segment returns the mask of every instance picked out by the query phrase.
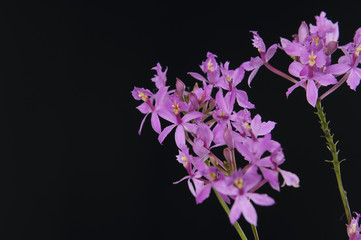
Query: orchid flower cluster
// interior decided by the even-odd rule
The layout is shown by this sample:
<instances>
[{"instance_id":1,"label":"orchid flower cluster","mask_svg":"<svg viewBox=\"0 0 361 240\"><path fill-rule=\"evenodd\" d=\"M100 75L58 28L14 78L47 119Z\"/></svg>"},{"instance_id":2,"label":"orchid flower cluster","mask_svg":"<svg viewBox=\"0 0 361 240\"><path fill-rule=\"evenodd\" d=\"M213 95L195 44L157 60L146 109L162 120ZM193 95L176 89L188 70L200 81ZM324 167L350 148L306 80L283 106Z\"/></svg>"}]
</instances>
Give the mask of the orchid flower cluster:
<instances>
[{"instance_id":1,"label":"orchid flower cluster","mask_svg":"<svg viewBox=\"0 0 361 240\"><path fill-rule=\"evenodd\" d=\"M309 26L303 21L300 26L297 34L293 35L293 41L280 37L281 45L275 43L267 50L263 40L256 31L251 31L253 35L253 46L258 49L260 55L243 64L244 68L248 71L252 71L248 79L248 84L250 84L255 75L262 65L274 73L294 83L286 93L287 98L298 86L304 88L306 92L306 98L309 104L317 109L317 114L320 118L321 128L325 134L327 145L333 157L332 161L334 168L342 201L344 206L348 222L347 227L347 232L350 240L361 239L361 226L358 226L360 215L354 212L357 217L351 219L351 210L346 196L346 192L343 188L340 170L340 163L343 162L338 160L338 151L329 128L320 101L333 92L345 82L354 91L360 83L361 77L361 68L357 68L361 61L360 50L361 52L361 28L357 29L354 35L353 41L342 46L338 46L339 31L338 22L334 23L326 18L326 13L322 11L320 15L315 17L316 21L316 25L309 24ZM282 50L294 60L288 67L288 72L298 80L270 65L269 61L274 55L277 49ZM342 51L343 55L338 59L337 63L332 63L332 54L338 49ZM321 87L325 87L331 85L332 87L327 90L320 96L318 92Z\"/></svg>"},{"instance_id":2,"label":"orchid flower cluster","mask_svg":"<svg viewBox=\"0 0 361 240\"><path fill-rule=\"evenodd\" d=\"M253 70L249 77L248 82L250 84L255 74L263 64L270 70L279 75L286 78L295 84L290 87L286 93L287 97L298 87L303 87L306 91L306 97L309 104L315 107L317 99L321 100L336 89L346 81L350 88L354 91L359 84L361 77L361 69L357 67L361 60L360 52L361 50L361 28L357 29L353 41L343 46L338 46L339 31L338 22L334 23L326 18L326 12L321 12L320 16L316 16L316 25L308 25L304 22L302 22L292 41L281 37L281 46L274 44L267 50L263 41L256 31L252 31L254 36L252 45L258 49L260 56L251 59L245 66L245 70ZM299 79L297 80L285 74L271 66L268 62L275 53L277 49L281 49L294 60L289 66L288 70L291 75ZM332 55L338 48L345 54L338 59L338 63L332 64ZM329 90L319 97L318 90L322 87L328 86L333 85ZM340 82L336 79L342 75Z\"/></svg>"},{"instance_id":3,"label":"orchid flower cluster","mask_svg":"<svg viewBox=\"0 0 361 240\"><path fill-rule=\"evenodd\" d=\"M190 191L197 203L201 203L210 196L212 188L228 214L230 221L236 227L237 221L242 215L254 228L257 223L257 214L253 204L264 206L274 205L275 201L265 193L260 193L260 188L267 183L276 191L280 191L280 187L285 185L299 188L299 179L296 174L279 168L285 160L281 145L270 136L276 124L272 121L263 122L260 114L250 114L256 108L248 99L246 91L239 89L239 84L249 71L248 86L252 82L260 68L264 66L274 73L294 83L286 92L287 98L298 86L305 89L307 102L316 109L327 144L333 158L332 162L347 219L347 233L350 240L361 239L359 221L360 215L355 212L357 217L351 219L351 211L342 182L337 148L328 125L321 101L345 82L354 91L361 82L361 70L358 66L361 60L361 28L357 29L352 42L338 46L339 31L338 24L327 19L325 11L316 17L316 25L301 23L297 34L293 35L292 41L285 38L280 38L280 44L273 44L268 49L257 31L250 31L253 35L253 46L258 49L259 56L251 58L235 69L230 69L230 62L218 63L216 55L208 52L205 61L200 65L201 73L189 72L188 74L197 81L192 90L188 90L181 80L177 79L175 89L171 90L167 83L167 68L163 71L159 63L152 69L157 72L151 80L155 83L156 91L135 87L132 92L133 98L143 102L136 108L145 115L140 125L139 135L148 115L151 114L151 125L154 131L159 134L158 139L160 143L175 129L174 139L179 151L176 160L186 169L186 176L175 183L186 180ZM293 60L289 65L287 74L273 67L269 62L278 50L282 50ZM332 63L332 54L339 49L343 54L336 63ZM162 129L161 120L170 123ZM331 86L320 94L319 89ZM278 180L281 175L283 183Z\"/></svg>"},{"instance_id":4,"label":"orchid flower cluster","mask_svg":"<svg viewBox=\"0 0 361 240\"><path fill-rule=\"evenodd\" d=\"M175 158L185 168L187 175L176 183L187 180L190 192L194 195L197 203L201 203L209 197L212 188L216 190L223 200L230 205L233 201L229 216L230 221L233 225L242 214L247 221L253 225L257 225L257 215L254 207L251 202L263 206L268 206L275 203L273 199L266 194L257 192L261 186L267 183L275 190L280 191L279 174L283 177L284 181L283 185L298 187L300 181L296 175L279 167L285 160L281 145L271 138L271 132L275 125L273 121L263 122L259 114L252 117L250 110L255 108L254 104L248 101L247 93L237 87L244 77L245 71L242 66L234 70L229 68L230 62L220 63L216 62L216 55L208 53L207 58L200 66L203 74L190 72L191 76L201 82L195 84L192 91L186 91L185 84L178 78L175 90L168 90L166 74L167 70L163 71L160 64L153 68L157 73L152 80L156 86L157 90L155 94L149 90L135 87L132 94L135 99L144 102L136 108L145 115L139 130L139 135L147 115L151 114L151 125L155 132L159 134L158 139L160 143L175 129L174 139L180 153ZM171 124L161 129L160 118L165 120ZM223 156L217 156L216 149L223 147Z\"/></svg>"}]
</instances>

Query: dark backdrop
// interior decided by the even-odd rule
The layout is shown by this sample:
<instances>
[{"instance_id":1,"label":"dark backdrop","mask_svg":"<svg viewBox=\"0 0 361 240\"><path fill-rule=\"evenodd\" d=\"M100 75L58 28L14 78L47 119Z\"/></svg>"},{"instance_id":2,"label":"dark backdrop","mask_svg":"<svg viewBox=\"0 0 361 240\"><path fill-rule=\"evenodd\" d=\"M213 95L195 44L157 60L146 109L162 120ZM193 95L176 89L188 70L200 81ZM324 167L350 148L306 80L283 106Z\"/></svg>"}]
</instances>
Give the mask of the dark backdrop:
<instances>
[{"instance_id":1,"label":"dark backdrop","mask_svg":"<svg viewBox=\"0 0 361 240\"><path fill-rule=\"evenodd\" d=\"M0 234L2 239L216 239L237 239L236 233L213 194L201 206L196 204L185 182L177 185L171 184L184 176L185 172L175 159L177 148L169 136L161 147L147 120L141 137L137 133L143 115L134 108L140 103L134 101L130 93L134 86L152 88L151 77L155 74L150 69L158 62L168 67L168 83L173 86L177 76L191 85L191 78L185 73L199 70L198 66L205 58L207 50L217 54L220 62L229 61L234 68L258 53L251 44L250 30L258 30L268 46L279 41L279 35L290 39L297 30L302 20L314 23L314 16L325 10L329 19L340 22L340 45L351 41L355 30L361 25L358 8L347 5L345 1L324 5L320 2L226 1L211 2L159 1L70 1L48 2L12 1L11 6L2 3L0 9L0 93L1 97L0 194ZM245 80L241 85L257 108L254 113L260 113L264 119L278 122L272 136L282 144L287 159L283 167L298 174L301 180L301 188L282 188L280 193L264 188L276 201L276 205L269 207L256 207L259 217L259 232L261 239L346 239L346 222L331 165L322 161L331 158L325 146L314 110L307 104L303 89L298 89L286 100L285 93L290 83L262 69L249 89ZM340 139L340 157L348 160L342 164L343 177L352 210L361 211L358 177L361 168L358 136L361 132L358 115L361 97L359 90L354 92L345 85L325 100L324 104L336 139ZM270 63L286 71L289 59L280 52ZM240 222L251 240L250 228L242 218Z\"/></svg>"}]
</instances>

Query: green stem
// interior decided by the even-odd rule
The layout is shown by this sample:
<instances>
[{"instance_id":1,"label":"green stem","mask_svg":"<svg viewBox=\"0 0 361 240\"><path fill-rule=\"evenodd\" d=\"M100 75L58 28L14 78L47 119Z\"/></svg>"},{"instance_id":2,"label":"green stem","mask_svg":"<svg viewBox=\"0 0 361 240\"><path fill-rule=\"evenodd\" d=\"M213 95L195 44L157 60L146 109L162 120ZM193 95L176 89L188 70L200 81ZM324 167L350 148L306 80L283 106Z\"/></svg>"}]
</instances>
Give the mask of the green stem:
<instances>
[{"instance_id":1,"label":"green stem","mask_svg":"<svg viewBox=\"0 0 361 240\"><path fill-rule=\"evenodd\" d=\"M253 233L255 240L259 240L259 238L256 226L252 224L251 226L252 228Z\"/></svg>"},{"instance_id":2,"label":"green stem","mask_svg":"<svg viewBox=\"0 0 361 240\"><path fill-rule=\"evenodd\" d=\"M349 203L348 203L346 191L344 190L342 182L340 166L341 161L338 160L338 156L339 150L336 149L337 141L335 144L333 140L333 135L330 130L328 124L329 122L326 121L326 117L321 104L321 100L318 100L316 104L317 112L317 114L320 120L322 130L324 132L327 143L327 147L331 153L333 158L332 162L338 185L339 190L346 215L348 224L352 223L351 222L351 213Z\"/></svg>"},{"instance_id":3,"label":"green stem","mask_svg":"<svg viewBox=\"0 0 361 240\"><path fill-rule=\"evenodd\" d=\"M230 211L228 207L228 206L224 201L219 195L217 191L214 189L213 189L216 195L218 200L227 214L228 216ZM242 229L237 221L236 221L234 225L233 225L235 228L237 232L241 238L243 240L247 240L247 238Z\"/></svg>"}]
</instances>

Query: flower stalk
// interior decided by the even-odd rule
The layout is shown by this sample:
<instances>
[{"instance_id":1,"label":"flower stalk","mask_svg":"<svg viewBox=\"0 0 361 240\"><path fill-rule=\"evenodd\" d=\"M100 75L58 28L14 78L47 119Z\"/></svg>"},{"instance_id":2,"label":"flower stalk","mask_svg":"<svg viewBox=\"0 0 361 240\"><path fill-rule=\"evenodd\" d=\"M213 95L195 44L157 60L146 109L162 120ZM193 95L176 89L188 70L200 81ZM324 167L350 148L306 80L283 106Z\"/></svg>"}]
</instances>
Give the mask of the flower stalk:
<instances>
[{"instance_id":1,"label":"flower stalk","mask_svg":"<svg viewBox=\"0 0 361 240\"><path fill-rule=\"evenodd\" d=\"M257 227L255 225L251 225L253 234L255 239L255 240L259 240L258 232L257 231Z\"/></svg>"},{"instance_id":2,"label":"flower stalk","mask_svg":"<svg viewBox=\"0 0 361 240\"><path fill-rule=\"evenodd\" d=\"M216 195L218 200L229 217L230 210L225 201L223 200L215 189L213 189ZM239 224L237 220L233 225L234 227L241 238L243 240L247 240L247 238Z\"/></svg>"},{"instance_id":3,"label":"flower stalk","mask_svg":"<svg viewBox=\"0 0 361 240\"><path fill-rule=\"evenodd\" d=\"M327 143L327 147L328 149L331 153L333 158L331 162L332 162L334 171L336 176L338 187L344 208L347 219L348 224L350 224L351 220L351 212L347 197L347 194L343 187L341 175L340 164L343 160L339 161L338 156L339 150L337 150L336 146L338 142L335 143L333 140L333 133L332 135L328 124L329 122L326 121L326 116L323 110L323 108L321 104L321 99L316 102L317 113L318 117L319 117L322 131L324 132Z\"/></svg>"}]
</instances>

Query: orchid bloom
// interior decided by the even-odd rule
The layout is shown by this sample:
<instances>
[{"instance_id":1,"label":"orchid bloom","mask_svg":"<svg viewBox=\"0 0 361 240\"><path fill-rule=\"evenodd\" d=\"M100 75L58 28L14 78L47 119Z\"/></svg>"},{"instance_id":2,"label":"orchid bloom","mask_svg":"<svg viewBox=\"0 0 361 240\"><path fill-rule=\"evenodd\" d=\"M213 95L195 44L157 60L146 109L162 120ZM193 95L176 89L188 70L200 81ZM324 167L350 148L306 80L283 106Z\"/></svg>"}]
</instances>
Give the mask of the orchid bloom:
<instances>
[{"instance_id":1,"label":"orchid bloom","mask_svg":"<svg viewBox=\"0 0 361 240\"><path fill-rule=\"evenodd\" d=\"M136 108L145 115L140 125L140 127L138 133L140 135L145 120L149 113L151 113L151 125L155 132L160 133L161 131L161 124L159 118L158 113L163 107L167 99L167 93L168 87L161 87L158 92L154 95L149 90L135 87L133 91L132 92L133 97L137 100L143 100L143 103ZM153 100L155 100L155 105L152 104Z\"/></svg>"},{"instance_id":2,"label":"orchid bloom","mask_svg":"<svg viewBox=\"0 0 361 240\"><path fill-rule=\"evenodd\" d=\"M257 225L257 214L255 209L251 202L251 200L258 205L265 206L269 206L275 204L274 200L265 194L251 193L250 190L261 181L261 176L254 170L250 169L243 175L241 168L236 172L232 173L231 177L227 177L226 181L218 182L214 184L217 191L230 196L235 199L235 200L230 210L229 218L231 223L234 224L238 220L242 213L245 218L250 224Z\"/></svg>"},{"instance_id":3,"label":"orchid bloom","mask_svg":"<svg viewBox=\"0 0 361 240\"><path fill-rule=\"evenodd\" d=\"M243 63L242 66L246 71L252 71L248 79L248 85L250 86L251 82L260 68L260 67L264 65L264 63L269 61L274 55L279 45L275 44L271 45L272 46L268 49L267 50L263 40L259 35L257 31L250 31L253 35L252 43L254 47L258 49L259 52L261 57L257 57L253 58L251 56L251 60Z\"/></svg>"},{"instance_id":4,"label":"orchid bloom","mask_svg":"<svg viewBox=\"0 0 361 240\"><path fill-rule=\"evenodd\" d=\"M355 220L355 218L352 218L351 222L348 226L347 224L347 233L349 237L349 240L361 240L361 236L360 233L361 229L361 225L359 225L359 222L360 214L359 214L355 212L356 216L357 216Z\"/></svg>"}]
</instances>

